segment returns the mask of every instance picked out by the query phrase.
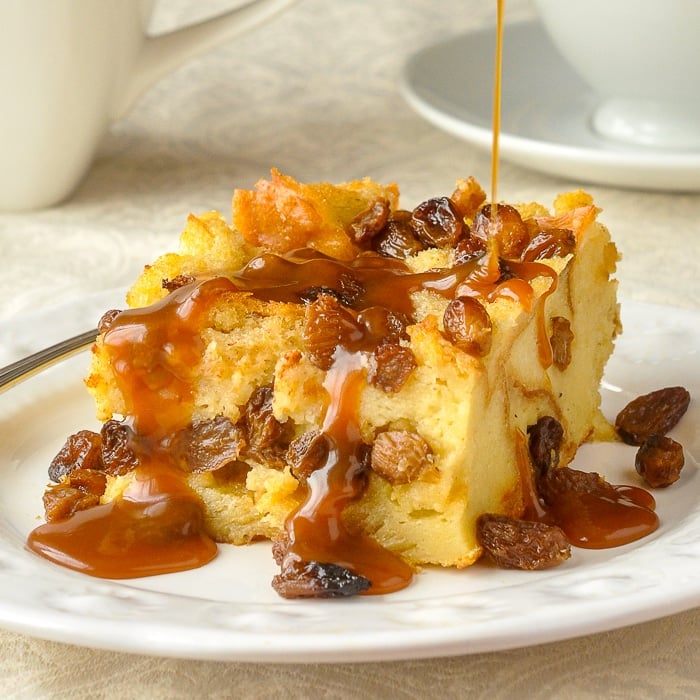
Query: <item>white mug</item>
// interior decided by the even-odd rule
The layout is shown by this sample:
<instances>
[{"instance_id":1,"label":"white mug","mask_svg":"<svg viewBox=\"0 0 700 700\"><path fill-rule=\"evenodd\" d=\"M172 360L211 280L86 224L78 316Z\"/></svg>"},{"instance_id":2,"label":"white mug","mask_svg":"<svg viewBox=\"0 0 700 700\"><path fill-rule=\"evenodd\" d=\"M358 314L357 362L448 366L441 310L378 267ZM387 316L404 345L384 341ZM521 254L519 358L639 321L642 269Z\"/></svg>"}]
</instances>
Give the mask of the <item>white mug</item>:
<instances>
[{"instance_id":1,"label":"white mug","mask_svg":"<svg viewBox=\"0 0 700 700\"><path fill-rule=\"evenodd\" d=\"M612 141L644 147L681 151L700 149L700 0L534 0L544 26L559 52L600 98L600 104L591 116L592 129Z\"/></svg>"},{"instance_id":2,"label":"white mug","mask_svg":"<svg viewBox=\"0 0 700 700\"><path fill-rule=\"evenodd\" d=\"M0 0L0 210L15 211L36 209L56 204L73 192L91 164L98 145L111 123L123 116L135 100L147 87L190 57L255 26L292 4L295 0L254 0L208 20L153 37L146 35L155 0Z\"/></svg>"}]
</instances>

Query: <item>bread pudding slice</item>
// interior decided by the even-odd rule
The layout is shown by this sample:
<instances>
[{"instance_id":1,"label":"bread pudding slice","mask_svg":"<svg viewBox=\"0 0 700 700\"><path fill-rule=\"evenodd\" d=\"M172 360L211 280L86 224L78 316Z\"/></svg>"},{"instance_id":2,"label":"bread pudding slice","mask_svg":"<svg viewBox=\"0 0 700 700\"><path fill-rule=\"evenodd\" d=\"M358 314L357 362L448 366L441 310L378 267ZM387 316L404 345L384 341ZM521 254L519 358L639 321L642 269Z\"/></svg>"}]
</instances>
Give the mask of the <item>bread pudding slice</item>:
<instances>
[{"instance_id":1,"label":"bread pudding slice","mask_svg":"<svg viewBox=\"0 0 700 700\"><path fill-rule=\"evenodd\" d=\"M127 295L129 309L104 315L86 383L105 427L101 440L127 447L108 472L102 504L123 498L154 453L185 481L203 507L204 529L216 541L241 545L262 538L275 540L275 554L283 569L275 587L284 595L295 595L302 579L349 572L377 594L405 586L412 570L424 564L466 568L481 556L475 521L484 512L520 517L526 500L520 444L542 416L554 417L563 429L558 462L567 464L583 441L611 435L600 409L599 382L620 326L614 274L618 254L590 196L580 191L558 196L552 212L540 205L486 205L484 192L472 178L460 180L451 196L430 198L410 211L400 209L398 189L365 180L340 185L302 184L273 170L271 178L234 194L232 226L215 212L189 217L177 252L164 255L146 268Z\"/></svg>"}]
</instances>

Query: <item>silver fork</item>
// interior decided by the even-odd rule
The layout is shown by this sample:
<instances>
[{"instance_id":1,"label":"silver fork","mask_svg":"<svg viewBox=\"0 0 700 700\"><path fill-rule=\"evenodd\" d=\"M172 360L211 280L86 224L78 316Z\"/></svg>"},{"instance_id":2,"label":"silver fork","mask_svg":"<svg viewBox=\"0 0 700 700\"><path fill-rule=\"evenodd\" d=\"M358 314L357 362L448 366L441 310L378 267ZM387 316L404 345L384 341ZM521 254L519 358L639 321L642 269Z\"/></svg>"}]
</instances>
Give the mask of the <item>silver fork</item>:
<instances>
[{"instance_id":1,"label":"silver fork","mask_svg":"<svg viewBox=\"0 0 700 700\"><path fill-rule=\"evenodd\" d=\"M19 383L37 374L47 368L81 351L93 343L98 333L97 329L93 329L62 341L8 365L0 369L0 394Z\"/></svg>"}]
</instances>

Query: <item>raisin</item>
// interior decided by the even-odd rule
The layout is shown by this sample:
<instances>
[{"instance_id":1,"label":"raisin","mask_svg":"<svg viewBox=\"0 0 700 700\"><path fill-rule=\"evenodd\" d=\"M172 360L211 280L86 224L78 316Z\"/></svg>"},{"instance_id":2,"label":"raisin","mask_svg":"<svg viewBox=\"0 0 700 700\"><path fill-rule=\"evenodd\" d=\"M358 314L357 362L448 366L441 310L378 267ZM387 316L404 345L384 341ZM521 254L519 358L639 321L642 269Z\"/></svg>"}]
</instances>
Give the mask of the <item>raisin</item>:
<instances>
[{"instance_id":1,"label":"raisin","mask_svg":"<svg viewBox=\"0 0 700 700\"><path fill-rule=\"evenodd\" d=\"M53 522L65 519L77 512L98 505L99 501L99 496L90 493L86 493L79 489L71 486L61 484L52 486L45 491L43 497L43 502L45 514L45 518L47 522Z\"/></svg>"},{"instance_id":2,"label":"raisin","mask_svg":"<svg viewBox=\"0 0 700 700\"><path fill-rule=\"evenodd\" d=\"M490 351L492 340L492 325L491 320L484 306L477 300L471 297L459 297L450 302L446 308L443 317L443 323L445 334L450 341L457 347L467 353L479 357L484 357Z\"/></svg>"},{"instance_id":3,"label":"raisin","mask_svg":"<svg viewBox=\"0 0 700 700\"><path fill-rule=\"evenodd\" d=\"M354 596L370 588L371 582L366 578L352 572L346 568L332 563L306 562L294 561L283 566L281 573L275 576L272 581L272 587L281 597L289 599L300 598L333 598Z\"/></svg>"},{"instance_id":4,"label":"raisin","mask_svg":"<svg viewBox=\"0 0 700 700\"><path fill-rule=\"evenodd\" d=\"M107 311L103 314L98 322L97 329L100 334L106 333L109 329L113 323L116 318L122 312L116 309L112 309Z\"/></svg>"},{"instance_id":5,"label":"raisin","mask_svg":"<svg viewBox=\"0 0 700 700\"><path fill-rule=\"evenodd\" d=\"M272 407L273 389L268 385L255 390L245 406L244 413L239 426L243 431L246 443L245 454L259 458L270 466L281 467L285 466L285 454L291 440L290 431L292 426L281 422L274 416Z\"/></svg>"},{"instance_id":6,"label":"raisin","mask_svg":"<svg viewBox=\"0 0 700 700\"><path fill-rule=\"evenodd\" d=\"M374 251L385 257L400 259L404 259L425 249L425 245L418 239L411 223L411 213L404 210L399 210L390 218L383 230L372 239L372 247Z\"/></svg>"},{"instance_id":7,"label":"raisin","mask_svg":"<svg viewBox=\"0 0 700 700\"><path fill-rule=\"evenodd\" d=\"M481 207L476 216L472 228L472 235L485 241L491 238L496 238L500 255L505 258L512 259L519 259L523 251L530 241L529 231L520 214L514 207L504 204L497 204L495 217L492 213L492 204Z\"/></svg>"},{"instance_id":8,"label":"raisin","mask_svg":"<svg viewBox=\"0 0 700 700\"><path fill-rule=\"evenodd\" d=\"M347 300L343 299L340 292L330 287L318 285L320 286L313 286L305 289L298 294L300 301L305 304L310 304L317 300L322 295L327 295L333 297L342 304L347 305Z\"/></svg>"},{"instance_id":9,"label":"raisin","mask_svg":"<svg viewBox=\"0 0 700 700\"><path fill-rule=\"evenodd\" d=\"M184 471L194 473L214 471L228 464L237 460L245 443L245 439L242 429L225 416L218 416L213 419L199 421L178 432L171 442L170 451L172 456Z\"/></svg>"},{"instance_id":10,"label":"raisin","mask_svg":"<svg viewBox=\"0 0 700 700\"><path fill-rule=\"evenodd\" d=\"M355 276L348 272L344 272L339 275L338 281L340 298L346 306L352 306L365 291L364 286Z\"/></svg>"},{"instance_id":11,"label":"raisin","mask_svg":"<svg viewBox=\"0 0 700 700\"><path fill-rule=\"evenodd\" d=\"M301 482L304 483L312 473L326 464L330 450L330 444L328 438L318 431L308 431L296 438L290 443L286 455L286 460L294 477Z\"/></svg>"},{"instance_id":12,"label":"raisin","mask_svg":"<svg viewBox=\"0 0 700 700\"><path fill-rule=\"evenodd\" d=\"M690 394L685 388L677 386L664 388L638 397L625 406L616 417L615 426L618 433L625 443L632 445L640 445L651 435L663 436L674 427L687 410L690 400Z\"/></svg>"},{"instance_id":13,"label":"raisin","mask_svg":"<svg viewBox=\"0 0 700 700\"><path fill-rule=\"evenodd\" d=\"M370 240L384 228L388 221L390 213L390 206L388 201L384 198L377 198L370 204L368 208L357 215L349 225L349 232L354 241L360 243L364 243Z\"/></svg>"},{"instance_id":14,"label":"raisin","mask_svg":"<svg viewBox=\"0 0 700 700\"><path fill-rule=\"evenodd\" d=\"M107 482L107 478L104 472L93 469L74 469L69 476L69 483L71 487L76 488L85 494L91 494L99 497L103 495L105 491Z\"/></svg>"},{"instance_id":15,"label":"raisin","mask_svg":"<svg viewBox=\"0 0 700 700\"><path fill-rule=\"evenodd\" d=\"M438 197L427 200L416 207L412 213L411 223L416 235L421 242L430 247L453 247L462 236L464 232L464 224L451 200L447 197Z\"/></svg>"},{"instance_id":16,"label":"raisin","mask_svg":"<svg viewBox=\"0 0 700 700\"><path fill-rule=\"evenodd\" d=\"M558 501L559 497L574 493L589 494L605 498L616 499L616 491L614 486L610 484L599 474L595 472L587 472L567 467L561 467L550 471L543 478L538 481L538 490L546 504L552 504Z\"/></svg>"},{"instance_id":17,"label":"raisin","mask_svg":"<svg viewBox=\"0 0 700 700\"><path fill-rule=\"evenodd\" d=\"M563 429L559 421L550 416L543 416L533 425L529 426L527 430L528 434L529 448L532 463L539 477L543 477L558 467L560 450L563 438Z\"/></svg>"},{"instance_id":18,"label":"raisin","mask_svg":"<svg viewBox=\"0 0 700 700\"><path fill-rule=\"evenodd\" d=\"M546 569L560 564L571 556L571 547L563 530L559 527L543 523L520 520L498 514L482 514L477 520L477 539L484 550L499 567L511 569L537 570Z\"/></svg>"},{"instance_id":19,"label":"raisin","mask_svg":"<svg viewBox=\"0 0 700 700\"><path fill-rule=\"evenodd\" d=\"M403 313L391 310L382 306L373 306L365 309L358 314L357 318L357 322L363 325L366 330L368 340L373 340L376 342L395 342L408 339L408 335L406 330L410 320Z\"/></svg>"},{"instance_id":20,"label":"raisin","mask_svg":"<svg viewBox=\"0 0 700 700\"><path fill-rule=\"evenodd\" d=\"M360 341L364 335L352 312L341 305L336 298L323 294L306 307L302 333L305 348L312 363L321 369L328 370L332 366L334 353L339 345L345 347Z\"/></svg>"},{"instance_id":21,"label":"raisin","mask_svg":"<svg viewBox=\"0 0 700 700\"><path fill-rule=\"evenodd\" d=\"M101 453L102 447L102 441L99 434L88 430L83 430L70 436L61 449L53 459L48 469L48 476L52 481L57 482L64 476L68 474L74 469L102 469L102 463Z\"/></svg>"},{"instance_id":22,"label":"raisin","mask_svg":"<svg viewBox=\"0 0 700 700\"><path fill-rule=\"evenodd\" d=\"M131 471L138 466L139 460L131 445L133 437L133 431L127 426L115 420L109 420L103 426L101 432L102 447L101 454L105 472L114 476L123 475Z\"/></svg>"},{"instance_id":23,"label":"raisin","mask_svg":"<svg viewBox=\"0 0 700 700\"><path fill-rule=\"evenodd\" d=\"M556 257L564 257L574 252L576 247L576 239L572 231L568 229L552 229L545 231L540 231L535 234L522 252L521 257L522 260L528 262Z\"/></svg>"},{"instance_id":24,"label":"raisin","mask_svg":"<svg viewBox=\"0 0 700 700\"><path fill-rule=\"evenodd\" d=\"M392 484L406 484L414 481L433 467L433 456L430 447L420 435L412 432L400 430L391 430L380 433L372 446L371 453L371 467L374 471Z\"/></svg>"},{"instance_id":25,"label":"raisin","mask_svg":"<svg viewBox=\"0 0 700 700\"><path fill-rule=\"evenodd\" d=\"M571 330L571 325L569 320L560 316L555 316L551 318L552 333L550 337L553 364L560 370L566 369L571 361L571 344L574 338L574 334Z\"/></svg>"},{"instance_id":26,"label":"raisin","mask_svg":"<svg viewBox=\"0 0 700 700\"><path fill-rule=\"evenodd\" d=\"M171 279L163 279L161 283L163 288L170 292L193 283L197 280L193 275L187 274L180 274Z\"/></svg>"},{"instance_id":27,"label":"raisin","mask_svg":"<svg viewBox=\"0 0 700 700\"><path fill-rule=\"evenodd\" d=\"M454 259L455 264L462 264L482 257L486 251L486 247L484 241L478 237L467 234L458 242L455 248Z\"/></svg>"},{"instance_id":28,"label":"raisin","mask_svg":"<svg viewBox=\"0 0 700 700\"><path fill-rule=\"evenodd\" d=\"M321 295L328 295L334 298L341 304L348 307L352 306L364 291L364 287L354 276L349 273L343 273L339 276L337 288L319 285L306 288L298 294L301 303L308 304L318 300Z\"/></svg>"},{"instance_id":29,"label":"raisin","mask_svg":"<svg viewBox=\"0 0 700 700\"><path fill-rule=\"evenodd\" d=\"M684 465L684 457L682 445L667 436L652 435L638 449L635 460L636 471L641 475L649 486L653 488L664 488L677 481Z\"/></svg>"},{"instance_id":30,"label":"raisin","mask_svg":"<svg viewBox=\"0 0 700 700\"><path fill-rule=\"evenodd\" d=\"M411 349L395 343L388 342L381 344L374 348L369 359L368 376L369 383L388 393L398 392L403 386L417 365L415 357Z\"/></svg>"}]
</instances>

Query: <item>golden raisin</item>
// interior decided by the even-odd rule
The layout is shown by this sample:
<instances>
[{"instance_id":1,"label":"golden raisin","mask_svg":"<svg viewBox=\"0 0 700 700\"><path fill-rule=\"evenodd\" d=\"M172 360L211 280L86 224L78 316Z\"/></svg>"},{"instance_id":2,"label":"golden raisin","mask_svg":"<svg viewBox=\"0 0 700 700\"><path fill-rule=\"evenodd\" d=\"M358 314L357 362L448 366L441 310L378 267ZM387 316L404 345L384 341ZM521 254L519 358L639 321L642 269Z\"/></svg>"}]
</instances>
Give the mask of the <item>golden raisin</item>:
<instances>
[{"instance_id":1,"label":"golden raisin","mask_svg":"<svg viewBox=\"0 0 700 700\"><path fill-rule=\"evenodd\" d=\"M464 223L451 200L446 197L438 197L427 200L416 207L413 211L411 221L412 226L419 240L430 247L453 247L462 236L464 232Z\"/></svg>"},{"instance_id":2,"label":"golden raisin","mask_svg":"<svg viewBox=\"0 0 700 700\"><path fill-rule=\"evenodd\" d=\"M571 345L574 339L574 335L571 329L570 321L564 317L559 316L555 316L551 318L552 333L550 337L553 364L560 370L566 369L571 361Z\"/></svg>"},{"instance_id":3,"label":"golden raisin","mask_svg":"<svg viewBox=\"0 0 700 700\"><path fill-rule=\"evenodd\" d=\"M478 357L483 357L490 351L492 340L492 325L491 320L485 308L479 301L472 297L459 297L450 302L446 308L443 317L443 323L446 336L453 344L465 352Z\"/></svg>"},{"instance_id":4,"label":"golden raisin","mask_svg":"<svg viewBox=\"0 0 700 700\"><path fill-rule=\"evenodd\" d=\"M387 342L379 345L373 350L369 359L368 376L369 383L387 392L398 392L403 386L417 365L415 357L411 349L395 343Z\"/></svg>"},{"instance_id":5,"label":"golden raisin","mask_svg":"<svg viewBox=\"0 0 700 700\"><path fill-rule=\"evenodd\" d=\"M330 369L336 349L339 345L345 347L360 340L363 336L363 332L351 311L343 307L336 298L327 294L322 294L306 307L302 333L305 348L313 364L323 370Z\"/></svg>"},{"instance_id":6,"label":"golden raisin","mask_svg":"<svg viewBox=\"0 0 700 700\"><path fill-rule=\"evenodd\" d=\"M390 430L380 433L377 437L371 449L371 467L374 471L392 484L406 484L418 479L433 467L432 451L429 446L421 436L412 432L400 430Z\"/></svg>"},{"instance_id":7,"label":"golden raisin","mask_svg":"<svg viewBox=\"0 0 700 700\"><path fill-rule=\"evenodd\" d=\"M487 204L478 211L471 230L473 235L485 241L491 238L497 239L500 256L509 259L519 259L530 241L529 231L520 214L514 207L504 204L498 204L494 216L491 205Z\"/></svg>"}]
</instances>

